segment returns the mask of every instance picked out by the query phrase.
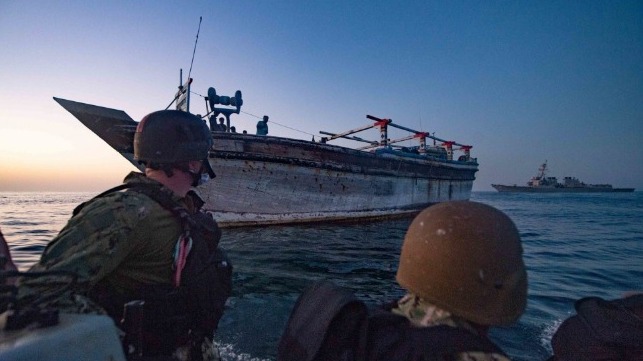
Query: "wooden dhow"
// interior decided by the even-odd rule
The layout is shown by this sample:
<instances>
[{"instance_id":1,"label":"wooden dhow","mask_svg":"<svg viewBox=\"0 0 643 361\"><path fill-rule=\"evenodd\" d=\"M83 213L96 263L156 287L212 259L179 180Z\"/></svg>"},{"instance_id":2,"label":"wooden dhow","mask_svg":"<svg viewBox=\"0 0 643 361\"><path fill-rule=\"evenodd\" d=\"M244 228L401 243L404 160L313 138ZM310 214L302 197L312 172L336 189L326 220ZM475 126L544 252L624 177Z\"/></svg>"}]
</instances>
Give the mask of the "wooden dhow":
<instances>
[{"instance_id":1,"label":"wooden dhow","mask_svg":"<svg viewBox=\"0 0 643 361\"><path fill-rule=\"evenodd\" d=\"M469 199L478 166L477 159L470 156L471 146L441 139L433 135L397 125L390 120L367 116L372 122L364 127L341 133L319 132L327 136L320 142L271 136L235 133L230 132L230 115L239 112L243 102L239 90L233 98L217 95L214 88L210 88L206 100L206 117L226 116L228 131L212 131L213 143L208 160L218 176L198 189L206 203L205 208L210 211L222 227L378 219L412 215L431 204L444 201ZM57 98L53 98L63 107L135 166L141 168L133 158L133 136L137 123L123 111ZM175 98L177 109L189 111L190 79L180 88ZM353 135L370 128L378 128L381 136L379 141L368 141ZM369 143L362 148L350 148L328 143L339 138ZM410 132L409 136L394 140L388 138L389 126ZM411 147L397 146L400 142L416 138L418 145ZM462 155L454 160L454 151L462 151ZM427 139L432 139L435 145L427 145Z\"/></svg>"}]
</instances>

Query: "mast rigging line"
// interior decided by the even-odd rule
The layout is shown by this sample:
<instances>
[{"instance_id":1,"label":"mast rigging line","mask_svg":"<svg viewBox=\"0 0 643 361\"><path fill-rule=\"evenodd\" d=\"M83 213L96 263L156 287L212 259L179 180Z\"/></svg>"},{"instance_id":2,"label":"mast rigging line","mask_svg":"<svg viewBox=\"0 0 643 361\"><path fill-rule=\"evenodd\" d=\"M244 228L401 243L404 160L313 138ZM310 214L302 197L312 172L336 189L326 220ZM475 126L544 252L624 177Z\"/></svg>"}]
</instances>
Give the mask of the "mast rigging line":
<instances>
[{"instance_id":1,"label":"mast rigging line","mask_svg":"<svg viewBox=\"0 0 643 361\"><path fill-rule=\"evenodd\" d=\"M299 132L305 134L309 135L314 136L314 134L310 133L288 126L279 123L274 121L269 121L272 123L291 130ZM258 119L262 119L262 117L243 111L240 112Z\"/></svg>"},{"instance_id":2,"label":"mast rigging line","mask_svg":"<svg viewBox=\"0 0 643 361\"><path fill-rule=\"evenodd\" d=\"M301 133L315 137L320 135L314 134L298 129L280 123L273 121L269 121L272 123L281 127L285 128ZM401 129L413 133L417 133L417 131L395 124L388 124L395 128ZM262 116L258 116L254 114L242 110L239 112L258 119L262 119ZM428 133L427 139L428 138L444 142L445 141ZM197 92L191 90L190 93L191 93L205 99L205 96ZM377 143L376 141L372 141L357 139L351 139L354 140L363 141L371 143ZM206 117L212 113L212 111L207 112L202 118ZM320 131L321 134L334 135L330 133ZM453 144L460 146L462 145L454 141Z\"/></svg>"},{"instance_id":3,"label":"mast rigging line","mask_svg":"<svg viewBox=\"0 0 643 361\"><path fill-rule=\"evenodd\" d=\"M190 67L188 74L188 79L192 78L191 77L191 72L193 65L194 60L200 32L200 28L202 23L202 15L199 18L199 23L194 45L192 57ZM287 126L274 121L271 121L273 124L299 132L308 135L315 136L315 135L304 131ZM179 96L178 92L172 101L166 108L166 111L171 105L171 104L177 100ZM259 119L263 118L253 114L246 112L242 111L240 112L254 117ZM197 95L205 99L206 97L194 91L190 90L190 93ZM210 110L206 116L213 112Z\"/></svg>"},{"instance_id":4,"label":"mast rigging line","mask_svg":"<svg viewBox=\"0 0 643 361\"><path fill-rule=\"evenodd\" d=\"M199 18L199 23L196 36L189 70L188 75L188 79L190 79L197 46L200 32L200 28L202 23L202 15ZM305 131L281 124L273 120L271 123L294 131L313 136L314 137L316 135ZM240 111L240 112L258 119L262 119L262 117L244 111ZM178 99L179 95L178 93L166 108L166 111L171 105L174 102ZM190 90L190 93L197 95L205 99L206 97L194 91ZM410 131L410 129L395 125L391 124L393 126L397 128ZM212 110L205 115L206 116L212 113ZM441 140L432 136L430 138ZM457 145L461 145L456 143L455 143Z\"/></svg>"},{"instance_id":5,"label":"mast rigging line","mask_svg":"<svg viewBox=\"0 0 643 361\"><path fill-rule=\"evenodd\" d=\"M196 48L197 46L200 29L202 21L202 16L200 16L199 21L199 23L194 46L193 51L190 68L189 71L188 75L188 79L190 79L191 75L191 72L195 55Z\"/></svg>"},{"instance_id":6,"label":"mast rigging line","mask_svg":"<svg viewBox=\"0 0 643 361\"><path fill-rule=\"evenodd\" d=\"M189 81L191 74L191 70L192 70L195 53L198 41L199 34L202 21L202 16L200 16L199 21L199 23L194 46L193 51L190 67L188 75L188 81ZM182 92L177 92L177 93L174 98L168 105L165 109L165 110L169 109L172 104L173 103L180 97L181 93ZM181 89L182 85L183 84L180 84L179 89Z\"/></svg>"},{"instance_id":7,"label":"mast rigging line","mask_svg":"<svg viewBox=\"0 0 643 361\"><path fill-rule=\"evenodd\" d=\"M281 127L285 128L304 134L309 135L314 137L320 135L311 133L298 129L276 122L272 120L270 122ZM413 133L417 133L417 131L395 124L388 124L395 128L401 129ZM258 116L254 114L242 110L239 112L258 119L262 119L262 116ZM444 142L446 141L428 133L426 134L430 134L426 137L429 138L440 141ZM190 93L198 96L205 99L205 96L192 90L191 89ZM207 112L202 118L206 117L212 113L212 111ZM334 135L330 133L320 131L321 134ZM452 144L460 146L462 145L460 143L455 142ZM362 140L370 143L375 141ZM354 140L359 140L357 139L351 139Z\"/></svg>"}]
</instances>

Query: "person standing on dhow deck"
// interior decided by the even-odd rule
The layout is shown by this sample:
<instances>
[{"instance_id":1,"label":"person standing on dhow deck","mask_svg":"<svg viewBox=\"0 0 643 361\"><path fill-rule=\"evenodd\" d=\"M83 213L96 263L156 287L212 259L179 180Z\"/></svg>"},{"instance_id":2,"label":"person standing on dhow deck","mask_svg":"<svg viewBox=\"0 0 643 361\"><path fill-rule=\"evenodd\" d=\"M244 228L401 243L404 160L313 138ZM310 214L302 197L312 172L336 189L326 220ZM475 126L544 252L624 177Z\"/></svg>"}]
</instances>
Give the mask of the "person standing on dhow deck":
<instances>
[{"instance_id":1,"label":"person standing on dhow deck","mask_svg":"<svg viewBox=\"0 0 643 361\"><path fill-rule=\"evenodd\" d=\"M256 127L256 135L267 135L268 133L268 121L269 117L266 115L264 115L262 120L258 121Z\"/></svg>"},{"instance_id":2,"label":"person standing on dhow deck","mask_svg":"<svg viewBox=\"0 0 643 361\"><path fill-rule=\"evenodd\" d=\"M108 313L119 327L125 304L138 300L144 300L141 338L132 342L142 344L142 356L181 360L219 360L219 354L213 343L213 336L231 289L231 265L218 245L221 233L215 221L199 209L204 203L191 188L214 176L207 159L212 140L207 126L196 116L182 111L167 110L150 113L138 125L134 138L134 158L146 166L144 174L133 172L126 177L123 185L112 189L78 206L69 222L47 246L38 262L26 273L43 272L51 274L47 277L22 277L16 304L19 309L46 308L75 313ZM78 279L68 290L61 289L59 276L50 273L62 271L73 273ZM125 329L125 352L134 336Z\"/></svg>"},{"instance_id":3,"label":"person standing on dhow deck","mask_svg":"<svg viewBox=\"0 0 643 361\"><path fill-rule=\"evenodd\" d=\"M402 247L397 274L397 283L408 292L401 299L388 305L370 310L348 290L324 281L316 283L299 297L280 341L277 361L327 361L340 359L344 361L414 361L418 360L505 361L510 358L488 338L489 327L513 324L525 311L527 295L527 276L522 256L523 252L517 228L507 215L492 207L481 203L466 201L441 202L422 211L409 226Z\"/></svg>"},{"instance_id":4,"label":"person standing on dhow deck","mask_svg":"<svg viewBox=\"0 0 643 361\"><path fill-rule=\"evenodd\" d=\"M219 117L219 122L218 127L219 125L219 130L225 132L227 131L227 127L225 123L225 118L223 117Z\"/></svg>"}]
</instances>

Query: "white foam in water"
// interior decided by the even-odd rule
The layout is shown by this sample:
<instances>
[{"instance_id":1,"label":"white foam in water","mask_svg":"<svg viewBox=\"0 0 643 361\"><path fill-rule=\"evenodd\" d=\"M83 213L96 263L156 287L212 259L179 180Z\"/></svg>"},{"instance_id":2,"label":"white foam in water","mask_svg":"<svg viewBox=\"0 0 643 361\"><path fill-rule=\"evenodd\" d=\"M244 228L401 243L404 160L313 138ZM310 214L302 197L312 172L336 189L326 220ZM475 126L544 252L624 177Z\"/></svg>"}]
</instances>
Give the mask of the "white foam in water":
<instances>
[{"instance_id":1,"label":"white foam in water","mask_svg":"<svg viewBox=\"0 0 643 361\"><path fill-rule=\"evenodd\" d=\"M553 323L546 325L539 337L540 342L541 346L547 350L548 352L552 353L553 351L551 347L551 340L558 328L563 321L562 319L558 319L553 321Z\"/></svg>"},{"instance_id":2,"label":"white foam in water","mask_svg":"<svg viewBox=\"0 0 643 361\"><path fill-rule=\"evenodd\" d=\"M264 358L254 357L246 353L239 353L234 349L234 345L230 344L222 344L216 343L217 348L218 347L222 361L270 361L272 360L268 358Z\"/></svg>"}]
</instances>

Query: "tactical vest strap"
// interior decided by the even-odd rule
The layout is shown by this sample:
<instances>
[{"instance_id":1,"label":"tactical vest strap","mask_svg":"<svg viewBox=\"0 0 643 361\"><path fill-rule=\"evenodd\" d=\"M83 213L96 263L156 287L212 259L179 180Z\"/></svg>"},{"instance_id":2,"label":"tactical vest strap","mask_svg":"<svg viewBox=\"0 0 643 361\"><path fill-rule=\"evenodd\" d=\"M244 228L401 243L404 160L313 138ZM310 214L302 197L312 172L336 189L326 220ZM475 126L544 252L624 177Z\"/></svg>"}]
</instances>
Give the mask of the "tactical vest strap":
<instances>
[{"instance_id":1,"label":"tactical vest strap","mask_svg":"<svg viewBox=\"0 0 643 361\"><path fill-rule=\"evenodd\" d=\"M356 353L363 347L363 337L368 311L364 303L355 297L353 293L346 289L337 286L329 281L320 281L307 288L300 296L296 302L278 346L277 361L286 361L357 360L362 358Z\"/></svg>"},{"instance_id":2,"label":"tactical vest strap","mask_svg":"<svg viewBox=\"0 0 643 361\"><path fill-rule=\"evenodd\" d=\"M366 305L351 292L328 281L321 281L307 288L300 296L296 302L278 346L277 361L328 361L333 360L358 361L420 360L427 361L448 359L463 352L476 352L491 353L506 356L502 350L488 339L462 329L448 326L418 327L413 326L408 319L382 309L368 311Z\"/></svg>"},{"instance_id":3,"label":"tactical vest strap","mask_svg":"<svg viewBox=\"0 0 643 361\"><path fill-rule=\"evenodd\" d=\"M73 209L72 216L76 216L84 207L96 199L121 190L134 186L128 183L125 183L107 190L97 195L91 199L87 201L81 203Z\"/></svg>"},{"instance_id":4,"label":"tactical vest strap","mask_svg":"<svg viewBox=\"0 0 643 361\"><path fill-rule=\"evenodd\" d=\"M172 199L171 195L161 189L161 187L153 184L139 183L125 183L109 189L97 195L91 199L80 204L73 210L73 216L75 216L87 205L93 201L113 193L127 189L130 189L146 195L158 203L164 208L170 211L181 218L185 218L177 214L178 208L184 208Z\"/></svg>"},{"instance_id":5,"label":"tactical vest strap","mask_svg":"<svg viewBox=\"0 0 643 361\"><path fill-rule=\"evenodd\" d=\"M464 352L474 352L491 353L506 356L500 348L488 339L474 334L466 330L445 325L440 325L429 327L416 327L410 324L409 320L401 316L380 310L375 312L369 318L368 360L442 360Z\"/></svg>"},{"instance_id":6,"label":"tactical vest strap","mask_svg":"<svg viewBox=\"0 0 643 361\"><path fill-rule=\"evenodd\" d=\"M73 216L75 216L88 204L97 199L122 190L132 190L143 194L152 199L164 208L171 212L181 221L183 230L189 235L189 231L195 226L195 221L190 218L190 214L184 206L176 202L169 193L169 191L164 191L159 185L143 183L124 183L101 193L89 200L78 205L73 212Z\"/></svg>"}]
</instances>

